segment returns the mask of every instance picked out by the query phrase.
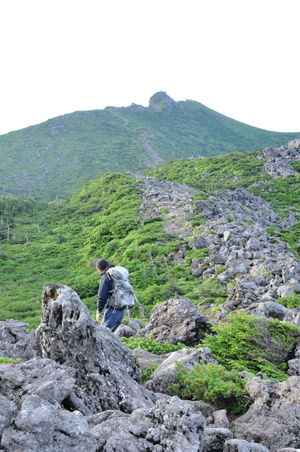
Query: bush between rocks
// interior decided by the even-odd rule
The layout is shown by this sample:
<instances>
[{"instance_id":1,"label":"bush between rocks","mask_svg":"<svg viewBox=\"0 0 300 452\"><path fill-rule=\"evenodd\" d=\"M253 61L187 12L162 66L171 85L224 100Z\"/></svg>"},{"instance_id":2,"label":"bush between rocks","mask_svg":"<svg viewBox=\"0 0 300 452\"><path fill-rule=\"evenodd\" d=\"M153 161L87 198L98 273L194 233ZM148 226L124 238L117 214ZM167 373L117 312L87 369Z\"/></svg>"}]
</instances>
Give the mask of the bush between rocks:
<instances>
[{"instance_id":1,"label":"bush between rocks","mask_svg":"<svg viewBox=\"0 0 300 452\"><path fill-rule=\"evenodd\" d=\"M246 389L246 379L239 377L237 371L227 371L223 366L210 363L206 364L200 364L196 363L194 367L188 371L182 363L176 362L179 369L177 376L180 383L173 383L168 389L169 395L176 395L183 399L196 400L200 400L213 405L218 409L226 408L228 413L244 413L248 408L251 401L250 397ZM252 376L249 374L247 380Z\"/></svg>"},{"instance_id":2,"label":"bush between rocks","mask_svg":"<svg viewBox=\"0 0 300 452\"><path fill-rule=\"evenodd\" d=\"M246 370L253 373L262 372L273 378L283 381L289 376L285 373L288 367L287 362L290 358L291 351L299 340L300 336L300 328L294 325L274 319L258 318L243 313L239 313L233 316L228 316L228 322L212 326L215 334L206 335L201 345L209 348L213 357L228 370L242 371Z\"/></svg>"},{"instance_id":3,"label":"bush between rocks","mask_svg":"<svg viewBox=\"0 0 300 452\"><path fill-rule=\"evenodd\" d=\"M121 341L132 350L137 349L142 349L152 353L160 355L168 353L179 350L187 346L181 343L174 345L169 342L165 341L164 343L159 343L153 340L152 335L146 338L138 336L136 338L132 337L126 338L125 337L121 338Z\"/></svg>"}]
</instances>

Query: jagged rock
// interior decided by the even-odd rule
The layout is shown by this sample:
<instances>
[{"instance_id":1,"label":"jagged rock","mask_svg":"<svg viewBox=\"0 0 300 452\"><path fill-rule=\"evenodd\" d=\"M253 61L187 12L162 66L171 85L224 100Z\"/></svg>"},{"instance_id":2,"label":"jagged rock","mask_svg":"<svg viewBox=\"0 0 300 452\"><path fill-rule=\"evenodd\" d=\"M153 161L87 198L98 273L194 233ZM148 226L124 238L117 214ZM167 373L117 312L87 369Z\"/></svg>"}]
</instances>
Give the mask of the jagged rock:
<instances>
[{"instance_id":1,"label":"jagged rock","mask_svg":"<svg viewBox=\"0 0 300 452\"><path fill-rule=\"evenodd\" d=\"M72 367L76 370L75 374L76 384L74 391L76 395L91 413L109 409L118 409L126 412L130 412L137 408L151 406L155 400L152 394L140 386L135 380L139 380L140 372L129 349L119 341L109 329L101 326L93 320L87 308L81 301L76 292L67 286L46 285L43 292L42 322L36 333L37 355L45 358L49 358L61 364Z\"/></svg>"},{"instance_id":2,"label":"jagged rock","mask_svg":"<svg viewBox=\"0 0 300 452\"><path fill-rule=\"evenodd\" d=\"M172 451L178 451L198 452L203 451L205 420L201 413L196 411L190 403L180 400L177 396L172 398L159 400L153 408L149 410L143 409L136 410L130 415L124 415L124 413L110 412L108 417L97 419L93 418L93 426L91 426L91 430L97 442L97 450L101 451L128 452L138 452L151 451L155 452Z\"/></svg>"},{"instance_id":3,"label":"jagged rock","mask_svg":"<svg viewBox=\"0 0 300 452\"><path fill-rule=\"evenodd\" d=\"M225 442L233 438L233 433L227 428L220 428L214 427L216 428L206 428L205 431L204 445L203 452L223 452Z\"/></svg>"},{"instance_id":4,"label":"jagged rock","mask_svg":"<svg viewBox=\"0 0 300 452\"><path fill-rule=\"evenodd\" d=\"M275 318L280 320L284 320L290 313L291 311L282 305L278 303L271 301L266 301L266 302L258 304L257 309L260 313L266 317L271 318Z\"/></svg>"},{"instance_id":5,"label":"jagged rock","mask_svg":"<svg viewBox=\"0 0 300 452\"><path fill-rule=\"evenodd\" d=\"M179 369L175 362L183 364L188 371L195 366L195 364L204 361L204 363L209 363L217 364L217 362L210 354L209 349L205 348L185 349L178 350L172 353L165 359L153 373L150 380L145 383L146 388L155 392L166 393L169 386L174 382L175 383L179 381L176 375Z\"/></svg>"},{"instance_id":6,"label":"jagged rock","mask_svg":"<svg viewBox=\"0 0 300 452\"><path fill-rule=\"evenodd\" d=\"M264 446L260 444L254 443L252 442L250 443L244 440L236 439L232 439L225 442L223 452L269 452L269 450Z\"/></svg>"},{"instance_id":7,"label":"jagged rock","mask_svg":"<svg viewBox=\"0 0 300 452\"><path fill-rule=\"evenodd\" d=\"M196 306L187 298L172 298L161 304L154 307L151 314L149 326L139 331L139 335L147 337L152 335L154 340L161 343L168 341L173 344L176 344L180 342L190 346L196 345L200 343L206 333L210 332L211 327L208 318L199 313Z\"/></svg>"},{"instance_id":8,"label":"jagged rock","mask_svg":"<svg viewBox=\"0 0 300 452\"><path fill-rule=\"evenodd\" d=\"M68 404L71 399L75 399L74 392L76 381L74 377L75 373L75 369L61 365L51 360L47 359L34 358L21 364L4 364L0 366L0 392L11 400L20 408L27 396L31 394L35 394L52 404ZM85 413L89 412L88 408L81 404L80 407Z\"/></svg>"},{"instance_id":9,"label":"jagged rock","mask_svg":"<svg viewBox=\"0 0 300 452\"><path fill-rule=\"evenodd\" d=\"M14 402L11 401L7 399L7 398L0 394L0 438L1 438L3 431L8 427L9 427L17 413L17 408Z\"/></svg>"},{"instance_id":10,"label":"jagged rock","mask_svg":"<svg viewBox=\"0 0 300 452\"><path fill-rule=\"evenodd\" d=\"M154 354L142 349L136 349L134 350L133 351L133 355L138 364L141 371L145 370L149 368L150 368L153 363L161 364L170 354L164 354L160 355Z\"/></svg>"},{"instance_id":11,"label":"jagged rock","mask_svg":"<svg viewBox=\"0 0 300 452\"><path fill-rule=\"evenodd\" d=\"M260 443L269 448L271 452L277 452L279 448L289 447L300 448L300 377L294 376L283 382L270 384L270 382L256 377L249 379L246 384L246 388L254 402L247 413L236 419L233 423L236 438L240 438L249 441L255 441Z\"/></svg>"},{"instance_id":12,"label":"jagged rock","mask_svg":"<svg viewBox=\"0 0 300 452\"><path fill-rule=\"evenodd\" d=\"M227 413L225 409L220 410L214 411L213 416L212 414L213 422L213 426L216 428L223 428L228 429L229 427L229 422L227 417Z\"/></svg>"},{"instance_id":13,"label":"jagged rock","mask_svg":"<svg viewBox=\"0 0 300 452\"><path fill-rule=\"evenodd\" d=\"M294 295L295 289L294 291L294 286L285 285L281 285L283 286L278 287L277 291L277 295L280 297L286 297L292 295Z\"/></svg>"},{"instance_id":14,"label":"jagged rock","mask_svg":"<svg viewBox=\"0 0 300 452\"><path fill-rule=\"evenodd\" d=\"M14 359L18 360L25 361L29 360L34 357L35 351L34 347L35 337L35 331L26 332L29 324L10 319L6 321L0 321L0 356L8 357Z\"/></svg>"},{"instance_id":15,"label":"jagged rock","mask_svg":"<svg viewBox=\"0 0 300 452\"><path fill-rule=\"evenodd\" d=\"M75 450L79 452L96 452L96 442L90 430L87 422L80 413L66 411L42 399L36 395L30 395L25 399L17 416L14 420L14 424L4 430L2 438L1 445L5 451L32 452L60 452L58 451L70 452Z\"/></svg>"}]
</instances>

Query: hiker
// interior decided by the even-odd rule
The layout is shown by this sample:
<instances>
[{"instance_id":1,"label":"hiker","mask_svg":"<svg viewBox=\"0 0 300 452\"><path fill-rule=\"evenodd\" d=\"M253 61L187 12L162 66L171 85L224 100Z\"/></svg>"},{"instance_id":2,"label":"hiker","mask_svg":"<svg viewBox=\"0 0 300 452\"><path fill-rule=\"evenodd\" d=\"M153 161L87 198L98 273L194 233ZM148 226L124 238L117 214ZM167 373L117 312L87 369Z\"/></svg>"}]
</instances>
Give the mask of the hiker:
<instances>
[{"instance_id":1,"label":"hiker","mask_svg":"<svg viewBox=\"0 0 300 452\"><path fill-rule=\"evenodd\" d=\"M102 312L106 307L106 309L102 323L102 325L110 329L114 332L122 322L125 314L125 308L116 308L110 305L110 299L112 294L114 290L114 283L112 278L107 274L107 270L115 266L111 264L105 259L101 258L96 261L96 270L100 273L101 277L99 285L97 304L97 310L96 319L98 323Z\"/></svg>"}]
</instances>

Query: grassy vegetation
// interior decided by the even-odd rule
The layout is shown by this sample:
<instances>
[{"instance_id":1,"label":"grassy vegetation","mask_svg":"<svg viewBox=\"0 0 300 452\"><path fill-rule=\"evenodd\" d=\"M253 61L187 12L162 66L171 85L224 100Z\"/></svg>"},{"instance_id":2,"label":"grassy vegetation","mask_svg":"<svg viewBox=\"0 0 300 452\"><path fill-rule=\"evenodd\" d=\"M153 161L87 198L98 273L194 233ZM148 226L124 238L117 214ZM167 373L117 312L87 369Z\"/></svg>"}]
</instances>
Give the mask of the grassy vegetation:
<instances>
[{"instance_id":1,"label":"grassy vegetation","mask_svg":"<svg viewBox=\"0 0 300 452\"><path fill-rule=\"evenodd\" d=\"M94 315L96 307L96 299L99 277L93 266L93 261L102 256L117 264L122 265L129 269L131 281L140 302L144 304L148 314L154 305L178 294L187 296L196 301L209 296L211 301L220 296L226 298L227 294L220 291L215 282L203 281L200 285L198 279L192 276L189 266L193 258L205 259L207 250L189 251L185 264L177 265L175 261L169 262L167 257L170 252L178 250L183 242L176 237L168 234L164 231L164 222L159 218L143 221L139 216L139 208L141 201L141 190L135 179L128 174L118 175L110 172L100 179L89 182L71 198L63 202L46 204L31 201L20 203L19 210L11 214L17 200L13 198L2 198L3 209L1 218L0 265L1 278L0 305L0 320L12 318L29 323L31 327L36 327L40 321L39 317L41 309L40 301L43 285L49 283L70 285L78 293ZM7 236L7 224L9 224L9 240Z\"/></svg>"},{"instance_id":2,"label":"grassy vegetation","mask_svg":"<svg viewBox=\"0 0 300 452\"><path fill-rule=\"evenodd\" d=\"M237 371L262 372L266 373L269 377L273 377L280 380L286 380L287 363L291 352L300 337L300 327L274 319L258 318L243 313L239 313L228 317L228 322L212 326L215 334L207 335L202 343L210 349L212 354L219 363L223 365L228 369Z\"/></svg>"},{"instance_id":3,"label":"grassy vegetation","mask_svg":"<svg viewBox=\"0 0 300 452\"><path fill-rule=\"evenodd\" d=\"M267 146L278 146L286 144L289 140L300 137L300 133L281 133L271 132L249 126L221 115L197 102L191 101L173 103L169 109L167 96L154 95L151 100L151 107L147 108L126 107L73 113L54 118L38 125L0 136L0 156L1 160L0 181L0 192L33 197L41 200L45 199L66 198L88 181L111 171L140 173L170 158L180 158L192 156L206 156L221 155L231 152L242 152L254 149L262 149Z\"/></svg>"}]
</instances>

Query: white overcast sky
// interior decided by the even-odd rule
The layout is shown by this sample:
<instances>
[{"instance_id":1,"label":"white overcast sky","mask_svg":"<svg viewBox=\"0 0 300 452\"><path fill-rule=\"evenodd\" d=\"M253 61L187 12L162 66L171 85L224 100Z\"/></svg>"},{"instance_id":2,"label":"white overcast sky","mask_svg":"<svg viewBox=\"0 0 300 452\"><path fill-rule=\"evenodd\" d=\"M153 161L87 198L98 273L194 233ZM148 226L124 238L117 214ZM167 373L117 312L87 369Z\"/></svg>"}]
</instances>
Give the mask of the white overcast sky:
<instances>
[{"instance_id":1,"label":"white overcast sky","mask_svg":"<svg viewBox=\"0 0 300 452\"><path fill-rule=\"evenodd\" d=\"M300 0L4 0L0 0L0 41L1 45L0 88L0 134L26 127L66 113L81 110L103 109L107 106L128 106L132 103L148 106L149 99L156 91L165 91L176 101L190 99L195 100L223 114L251 125L275 131L300 131L300 57L300 35L299 30Z\"/></svg>"}]
</instances>

